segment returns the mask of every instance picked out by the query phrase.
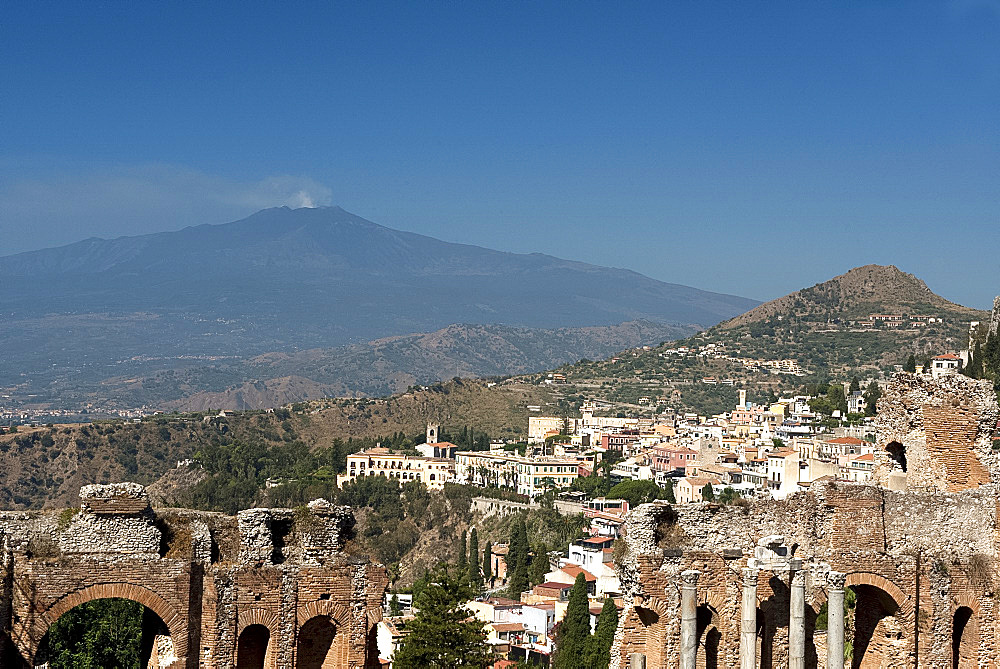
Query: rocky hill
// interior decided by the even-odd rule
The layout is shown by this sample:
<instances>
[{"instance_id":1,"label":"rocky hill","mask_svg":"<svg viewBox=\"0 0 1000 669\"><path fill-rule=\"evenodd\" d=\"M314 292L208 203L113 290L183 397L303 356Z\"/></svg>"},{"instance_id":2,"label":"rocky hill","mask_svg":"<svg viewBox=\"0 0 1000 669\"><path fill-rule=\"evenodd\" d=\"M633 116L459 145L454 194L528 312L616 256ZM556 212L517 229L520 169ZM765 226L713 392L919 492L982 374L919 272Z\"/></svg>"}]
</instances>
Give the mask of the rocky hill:
<instances>
[{"instance_id":1,"label":"rocky hill","mask_svg":"<svg viewBox=\"0 0 1000 669\"><path fill-rule=\"evenodd\" d=\"M785 319L793 318L807 322L865 320L872 314L935 315L959 320L980 318L983 312L951 302L933 293L922 280L893 266L868 265L852 269L843 275L762 304L721 324L720 329L731 329L754 323L765 322L778 317Z\"/></svg>"},{"instance_id":2,"label":"rocky hill","mask_svg":"<svg viewBox=\"0 0 1000 669\"><path fill-rule=\"evenodd\" d=\"M773 393L800 391L806 383L880 378L905 362L911 352L920 363L937 354L967 348L971 321L990 322L990 313L955 304L933 293L923 281L892 266L868 266L856 268L838 277L766 303L742 315L687 338L656 347L626 351L608 360L565 365L557 370L565 375L569 383L560 390L577 403L585 399L609 399L617 411L647 412L666 407L712 413L732 408L739 387L747 390L754 401L763 401ZM898 328L868 321L872 313L903 316ZM914 319L910 316L931 316L934 321Z\"/></svg>"}]
</instances>

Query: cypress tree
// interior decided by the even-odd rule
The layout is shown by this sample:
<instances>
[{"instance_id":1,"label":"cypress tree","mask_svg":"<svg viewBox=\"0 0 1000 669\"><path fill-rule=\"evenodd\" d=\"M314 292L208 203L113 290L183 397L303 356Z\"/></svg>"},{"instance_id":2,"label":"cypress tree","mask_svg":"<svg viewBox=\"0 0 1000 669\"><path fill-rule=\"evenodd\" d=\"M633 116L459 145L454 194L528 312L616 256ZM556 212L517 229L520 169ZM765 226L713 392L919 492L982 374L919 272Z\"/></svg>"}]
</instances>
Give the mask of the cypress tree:
<instances>
[{"instance_id":1,"label":"cypress tree","mask_svg":"<svg viewBox=\"0 0 1000 669\"><path fill-rule=\"evenodd\" d=\"M479 567L479 556L478 533L476 528L472 528L469 537L469 541L468 548L469 552L468 559L468 564L470 583L474 589L478 590L482 588L483 582Z\"/></svg>"},{"instance_id":2,"label":"cypress tree","mask_svg":"<svg viewBox=\"0 0 1000 669\"><path fill-rule=\"evenodd\" d=\"M702 489L701 493L702 495L703 501L710 502L714 502L715 498L714 491L711 484L707 483Z\"/></svg>"},{"instance_id":3,"label":"cypress tree","mask_svg":"<svg viewBox=\"0 0 1000 669\"><path fill-rule=\"evenodd\" d=\"M494 660L486 643L486 635L483 626L463 604L475 595L460 579L449 576L446 570L438 570L423 590L416 603L417 612L413 620L406 624L409 632L394 655L393 664L400 669L419 669L427 667L443 669L484 669Z\"/></svg>"},{"instance_id":4,"label":"cypress tree","mask_svg":"<svg viewBox=\"0 0 1000 669\"><path fill-rule=\"evenodd\" d=\"M521 593L528 588L529 580L529 547L524 519L519 517L512 525L507 560L508 596L513 599L519 599Z\"/></svg>"},{"instance_id":5,"label":"cypress tree","mask_svg":"<svg viewBox=\"0 0 1000 669\"><path fill-rule=\"evenodd\" d=\"M903 371L914 373L916 370L916 363L915 354L911 353L904 364Z\"/></svg>"},{"instance_id":6,"label":"cypress tree","mask_svg":"<svg viewBox=\"0 0 1000 669\"><path fill-rule=\"evenodd\" d=\"M467 570L468 561L467 548L467 532L463 531L458 548L458 575L460 579Z\"/></svg>"},{"instance_id":7,"label":"cypress tree","mask_svg":"<svg viewBox=\"0 0 1000 669\"><path fill-rule=\"evenodd\" d=\"M970 358L969 363L963 371L968 377L975 379L983 378L983 370L982 347L980 341L975 344L974 350Z\"/></svg>"},{"instance_id":8,"label":"cypress tree","mask_svg":"<svg viewBox=\"0 0 1000 669\"><path fill-rule=\"evenodd\" d=\"M672 504L676 504L676 499L674 491L673 480L668 478L666 481L666 485L665 489L664 498L668 503Z\"/></svg>"},{"instance_id":9,"label":"cypress tree","mask_svg":"<svg viewBox=\"0 0 1000 669\"><path fill-rule=\"evenodd\" d=\"M508 598L516 600L520 600L520 595L530 587L527 561L522 561L515 567L514 571L508 574Z\"/></svg>"},{"instance_id":10,"label":"cypress tree","mask_svg":"<svg viewBox=\"0 0 1000 669\"><path fill-rule=\"evenodd\" d=\"M607 669L610 663L610 651L618 624L618 610L611 598L607 598L604 602L597 624L595 632L589 641L587 651L587 666L591 669Z\"/></svg>"},{"instance_id":11,"label":"cypress tree","mask_svg":"<svg viewBox=\"0 0 1000 669\"><path fill-rule=\"evenodd\" d=\"M556 646L554 654L554 669L578 669L585 666L585 652L590 636L590 616L586 582L582 571L577 577L570 593L565 617L559 626L556 637Z\"/></svg>"},{"instance_id":12,"label":"cypress tree","mask_svg":"<svg viewBox=\"0 0 1000 669\"><path fill-rule=\"evenodd\" d=\"M547 554L542 545L535 548L535 554L531 561L531 566L529 578L531 587L545 581L545 577L549 570L549 562Z\"/></svg>"},{"instance_id":13,"label":"cypress tree","mask_svg":"<svg viewBox=\"0 0 1000 669\"><path fill-rule=\"evenodd\" d=\"M855 392L860 391L860 381L858 377L854 376L851 381L849 391L851 393Z\"/></svg>"},{"instance_id":14,"label":"cypress tree","mask_svg":"<svg viewBox=\"0 0 1000 669\"><path fill-rule=\"evenodd\" d=\"M483 553L482 574L485 583L489 588L492 584L492 562L491 558L492 548L492 543L488 540L485 545Z\"/></svg>"}]
</instances>

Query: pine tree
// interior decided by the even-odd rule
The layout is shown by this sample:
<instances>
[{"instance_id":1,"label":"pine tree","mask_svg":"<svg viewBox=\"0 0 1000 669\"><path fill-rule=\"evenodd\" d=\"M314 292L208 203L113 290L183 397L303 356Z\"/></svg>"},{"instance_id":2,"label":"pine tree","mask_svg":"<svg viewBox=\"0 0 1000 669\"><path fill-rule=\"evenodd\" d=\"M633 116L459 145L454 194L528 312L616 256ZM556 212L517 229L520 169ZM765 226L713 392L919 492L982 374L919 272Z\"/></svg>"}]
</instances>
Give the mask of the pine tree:
<instances>
[{"instance_id":1,"label":"pine tree","mask_svg":"<svg viewBox=\"0 0 1000 669\"><path fill-rule=\"evenodd\" d=\"M913 373L916 371L916 363L915 354L911 353L904 364L903 371Z\"/></svg>"},{"instance_id":2,"label":"pine tree","mask_svg":"<svg viewBox=\"0 0 1000 669\"><path fill-rule=\"evenodd\" d=\"M443 569L437 571L416 602L417 612L414 619L405 626L409 632L394 655L393 664L400 669L420 669L428 667L442 669L483 669L494 660L486 643L486 635L483 626L463 604L475 595L460 579L451 576Z\"/></svg>"},{"instance_id":3,"label":"pine tree","mask_svg":"<svg viewBox=\"0 0 1000 669\"><path fill-rule=\"evenodd\" d=\"M610 651L618 624L618 610L611 598L607 598L604 602L601 612L598 618L595 634L588 640L586 658L588 669L607 669L610 663Z\"/></svg>"},{"instance_id":4,"label":"pine tree","mask_svg":"<svg viewBox=\"0 0 1000 669\"><path fill-rule=\"evenodd\" d=\"M877 403L881 396L882 392L878 384L875 380L872 380L866 389L863 396L866 403L865 414L868 416L875 416L877 411Z\"/></svg>"},{"instance_id":5,"label":"pine tree","mask_svg":"<svg viewBox=\"0 0 1000 669\"><path fill-rule=\"evenodd\" d=\"M535 548L535 554L531 561L529 579L531 587L544 582L550 566L547 554L542 545Z\"/></svg>"},{"instance_id":6,"label":"pine tree","mask_svg":"<svg viewBox=\"0 0 1000 669\"><path fill-rule=\"evenodd\" d=\"M482 573L483 579L487 587L491 587L493 575L492 572L492 543L487 541L484 548L483 554Z\"/></svg>"},{"instance_id":7,"label":"pine tree","mask_svg":"<svg viewBox=\"0 0 1000 669\"><path fill-rule=\"evenodd\" d=\"M586 580L582 572L577 576L569 597L566 614L557 631L556 638L556 646L553 659L555 669L578 669L585 666L585 651L590 635L590 619Z\"/></svg>"},{"instance_id":8,"label":"pine tree","mask_svg":"<svg viewBox=\"0 0 1000 669\"><path fill-rule=\"evenodd\" d=\"M476 528L472 528L469 537L469 543L468 548L469 552L468 559L468 564L470 584L477 590L481 589L483 585L483 581L479 566L479 556L478 533Z\"/></svg>"}]
</instances>

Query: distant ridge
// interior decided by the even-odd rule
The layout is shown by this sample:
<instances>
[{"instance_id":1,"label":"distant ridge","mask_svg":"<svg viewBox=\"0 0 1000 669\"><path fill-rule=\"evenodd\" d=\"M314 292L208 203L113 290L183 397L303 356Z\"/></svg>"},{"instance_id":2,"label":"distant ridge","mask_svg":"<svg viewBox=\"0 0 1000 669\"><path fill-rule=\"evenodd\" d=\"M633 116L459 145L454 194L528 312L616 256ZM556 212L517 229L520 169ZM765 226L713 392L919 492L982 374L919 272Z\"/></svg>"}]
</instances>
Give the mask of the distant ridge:
<instances>
[{"instance_id":1,"label":"distant ridge","mask_svg":"<svg viewBox=\"0 0 1000 669\"><path fill-rule=\"evenodd\" d=\"M938 312L948 316L975 318L982 315L980 311L951 302L933 293L922 280L911 274L903 272L893 265L884 266L871 264L859 267L826 281L765 303L720 325L718 329L728 329L781 317L794 316L808 320L830 317L855 319L865 319L873 313L885 313L919 315L932 315Z\"/></svg>"},{"instance_id":2,"label":"distant ridge","mask_svg":"<svg viewBox=\"0 0 1000 669\"><path fill-rule=\"evenodd\" d=\"M200 225L169 232L107 240L94 238L57 248L0 257L0 350L0 386L47 401L89 389L111 377L139 378L164 369L190 367L189 360L244 360L266 353L338 347L412 333L432 333L457 323L539 329L582 328L643 321L695 332L757 306L756 301L658 281L632 271L592 265L539 254L516 254L449 242L382 226L335 207L292 209L266 209L242 220L219 225ZM192 385L191 393L218 388L221 381L213 377ZM335 387L356 387L352 378L337 379ZM482 369L497 369L488 359L476 361Z\"/></svg>"}]
</instances>

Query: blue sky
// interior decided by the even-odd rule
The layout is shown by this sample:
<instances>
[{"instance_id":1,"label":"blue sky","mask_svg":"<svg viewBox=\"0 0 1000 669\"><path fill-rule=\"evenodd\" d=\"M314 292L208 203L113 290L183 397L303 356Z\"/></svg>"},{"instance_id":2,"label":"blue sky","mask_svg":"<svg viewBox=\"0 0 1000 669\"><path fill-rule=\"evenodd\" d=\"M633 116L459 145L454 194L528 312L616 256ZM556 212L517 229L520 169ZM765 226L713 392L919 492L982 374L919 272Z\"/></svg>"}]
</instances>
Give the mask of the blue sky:
<instances>
[{"instance_id":1,"label":"blue sky","mask_svg":"<svg viewBox=\"0 0 1000 669\"><path fill-rule=\"evenodd\" d=\"M867 263L896 264L950 299L987 308L1000 283L1000 0L955 2L385 3L231 3L7 2L0 11L0 255L93 237L134 234L237 219L267 205L334 204L391 227L512 251L539 252L636 270L659 279L765 300Z\"/></svg>"}]
</instances>

